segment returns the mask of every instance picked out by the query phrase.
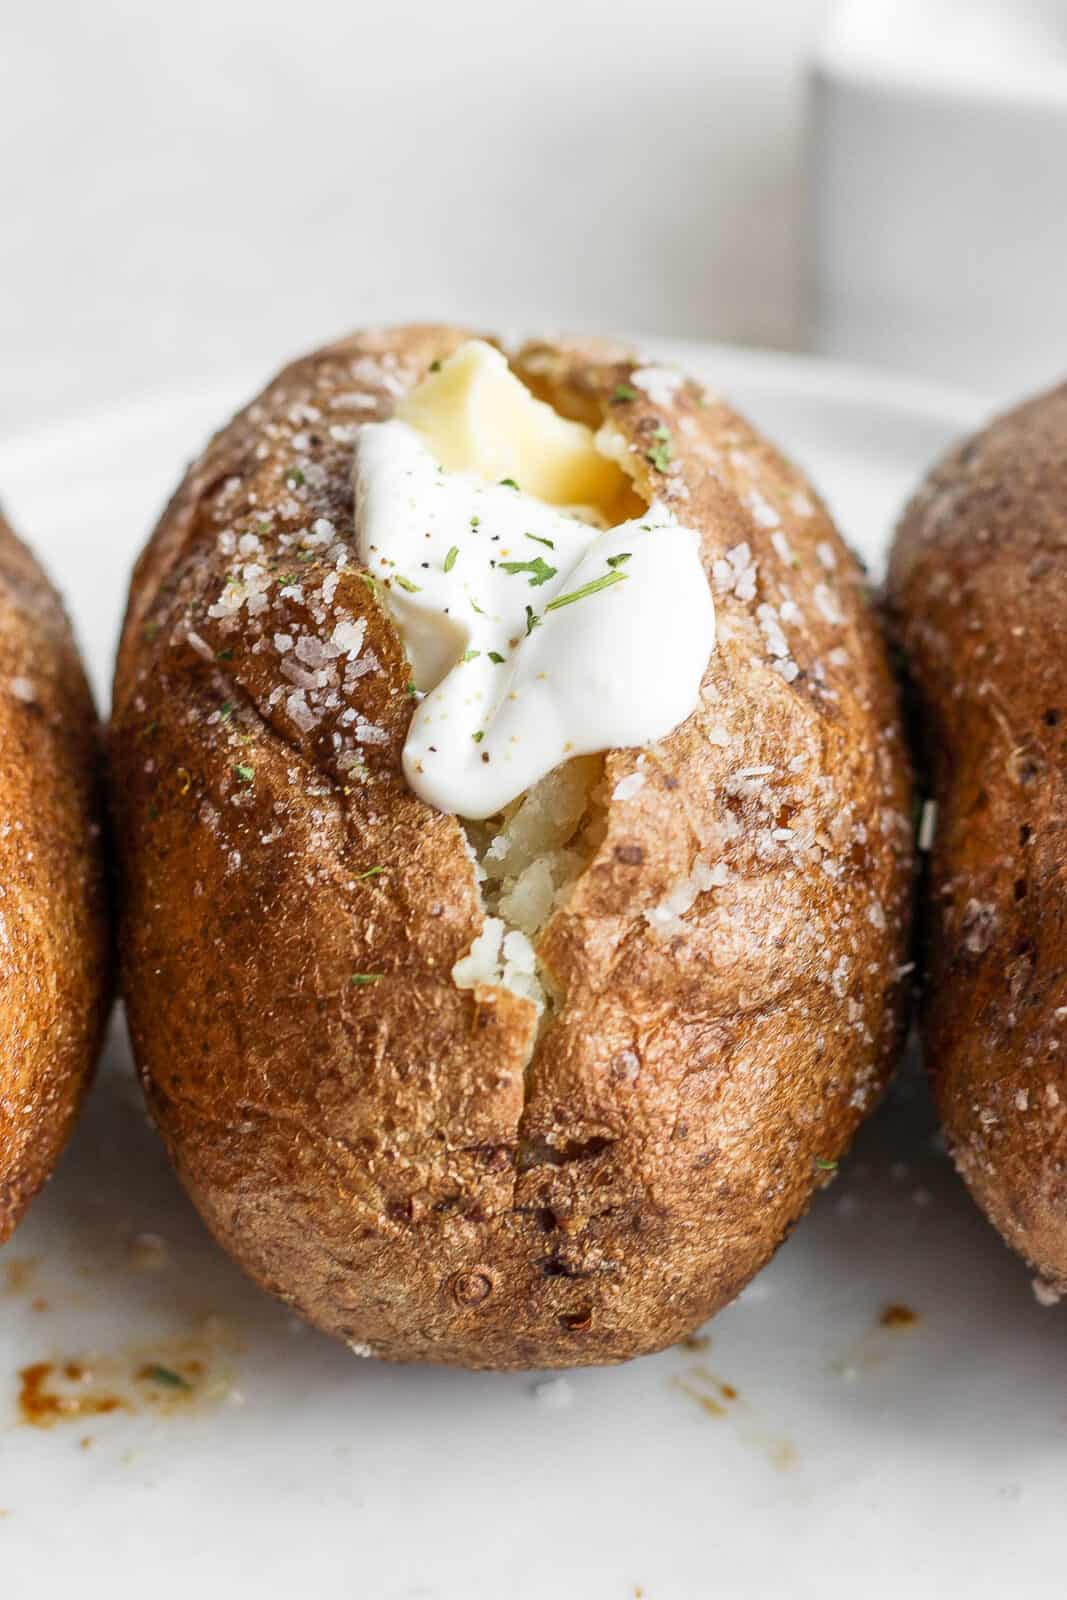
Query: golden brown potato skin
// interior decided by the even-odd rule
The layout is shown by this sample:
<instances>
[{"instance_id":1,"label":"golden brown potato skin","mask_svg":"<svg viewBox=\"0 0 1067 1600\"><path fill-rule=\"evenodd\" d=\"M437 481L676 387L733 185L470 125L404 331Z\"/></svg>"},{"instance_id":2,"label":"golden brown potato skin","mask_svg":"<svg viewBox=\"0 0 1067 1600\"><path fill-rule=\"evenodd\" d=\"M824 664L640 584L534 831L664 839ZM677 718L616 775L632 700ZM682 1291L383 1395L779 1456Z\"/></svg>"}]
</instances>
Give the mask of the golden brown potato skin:
<instances>
[{"instance_id":1,"label":"golden brown potato skin","mask_svg":"<svg viewBox=\"0 0 1067 1600\"><path fill-rule=\"evenodd\" d=\"M1006 1239L1052 1284L1067 1290L1067 617L1067 386L1016 409L964 444L934 470L902 519L891 563L887 598L914 697L916 724L938 810L925 902L927 961L924 1007L925 1046L935 1099L959 1170L976 1199Z\"/></svg>"},{"instance_id":2,"label":"golden brown potato skin","mask_svg":"<svg viewBox=\"0 0 1067 1600\"><path fill-rule=\"evenodd\" d=\"M58 598L33 557L0 514L0 1244L8 1237L29 1201L48 1177L70 1133L97 1055L109 995L109 946L100 829L100 739L94 708L72 634Z\"/></svg>"},{"instance_id":3,"label":"golden brown potato skin","mask_svg":"<svg viewBox=\"0 0 1067 1600\"><path fill-rule=\"evenodd\" d=\"M133 1040L150 1101L183 1181L218 1238L254 1276L320 1327L379 1357L505 1368L617 1361L670 1344L731 1299L773 1252L883 1086L895 1042L912 831L894 693L858 569L800 475L729 409L688 382L660 406L630 384L637 362L607 343L527 346L514 363L530 385L572 416L614 419L635 446L639 485L702 531L716 592L719 634L700 711L650 753L636 797L610 798L640 752L606 757L607 832L590 865L540 937L540 959L564 999L523 1074L535 1023L531 1003L498 989L457 990L449 975L480 929L483 914L459 823L416 800L400 777L409 672L396 633L344 551L351 539L353 425L390 414L397 396L469 335L450 328L412 327L352 337L294 364L213 441L181 486L137 567L117 670L112 746L117 833L123 865L122 965ZM347 688L307 691L319 710L308 727L284 643L310 627L321 639L344 617L364 617L377 668ZM718 877L671 926L655 932L647 918L701 855ZM338 764L349 706L380 731L364 746L365 780L345 779Z\"/></svg>"}]
</instances>

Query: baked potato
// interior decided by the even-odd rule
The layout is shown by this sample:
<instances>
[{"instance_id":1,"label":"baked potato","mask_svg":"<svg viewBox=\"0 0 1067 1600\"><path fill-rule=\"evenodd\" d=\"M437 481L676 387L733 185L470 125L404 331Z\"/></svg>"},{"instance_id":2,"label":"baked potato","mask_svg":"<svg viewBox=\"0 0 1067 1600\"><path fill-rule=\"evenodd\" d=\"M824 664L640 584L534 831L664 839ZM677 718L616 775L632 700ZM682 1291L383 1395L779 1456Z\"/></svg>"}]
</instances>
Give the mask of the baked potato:
<instances>
[{"instance_id":1,"label":"baked potato","mask_svg":"<svg viewBox=\"0 0 1067 1600\"><path fill-rule=\"evenodd\" d=\"M608 342L531 342L510 361L458 328L413 326L351 336L289 366L213 440L182 482L135 570L117 666L110 752L121 881L121 968L135 1052L150 1105L182 1180L216 1237L261 1284L360 1354L493 1369L616 1362L673 1343L737 1294L800 1217L884 1085L897 1040L910 890L909 778L890 673L859 569L805 478L715 395ZM520 792L479 790L534 722L490 749L466 699L452 701L472 801L465 819L424 798L435 733L425 728L439 673L508 671L523 642L543 645L538 683L576 649L596 686L588 717L628 729L686 678L681 720L623 749L562 736L549 767ZM466 514L468 493L505 518L508 492L523 496L521 559L482 563L506 574L525 624L489 650L474 600L426 685L426 642L398 625L412 596L462 573L493 519ZM435 491L378 502L373 453L402 413L433 442L420 460L467 529L404 572L367 540L367 524L420 537ZM608 551L600 576L556 593L560 538L575 536ZM598 626L612 674L580 654ZM655 551L685 575L664 600ZM650 626L625 612L648 583ZM575 703L589 700L582 675L568 679ZM370 476L355 493L354 456Z\"/></svg>"},{"instance_id":2,"label":"baked potato","mask_svg":"<svg viewBox=\"0 0 1067 1600\"><path fill-rule=\"evenodd\" d=\"M1067 592L1067 386L1014 409L958 448L933 470L901 519L887 580L890 618L909 680L917 736L931 796L926 815L931 854L923 898L924 964L923 1033L932 1089L955 1162L976 1200L1002 1234L1037 1270L1045 1297L1067 1289L1067 936L1065 932L1067 667L1067 624L1060 604Z\"/></svg>"},{"instance_id":3,"label":"baked potato","mask_svg":"<svg viewBox=\"0 0 1067 1600\"><path fill-rule=\"evenodd\" d=\"M101 842L101 740L90 693L61 603L32 555L0 514L0 1244L9 1236L30 1200L47 1179L70 1134L97 1055L109 997L109 936Z\"/></svg>"}]
</instances>

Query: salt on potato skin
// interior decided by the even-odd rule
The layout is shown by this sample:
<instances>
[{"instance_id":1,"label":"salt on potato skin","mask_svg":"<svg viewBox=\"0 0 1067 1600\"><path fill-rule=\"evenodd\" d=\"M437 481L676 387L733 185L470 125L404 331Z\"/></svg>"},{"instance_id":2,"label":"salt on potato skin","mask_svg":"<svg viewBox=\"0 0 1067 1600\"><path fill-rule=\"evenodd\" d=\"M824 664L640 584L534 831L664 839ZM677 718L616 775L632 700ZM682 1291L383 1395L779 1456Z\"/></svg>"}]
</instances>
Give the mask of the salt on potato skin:
<instances>
[{"instance_id":1,"label":"salt on potato skin","mask_svg":"<svg viewBox=\"0 0 1067 1600\"><path fill-rule=\"evenodd\" d=\"M806 481L734 412L687 380L641 388L633 355L600 342L539 342L513 358L520 377L564 414L597 425L610 415L643 498L665 500L701 536L720 626L696 713L657 746L596 757L578 823L536 856L539 817L500 885L496 909L531 923L543 1011L495 965L466 988L453 977L482 935L498 889L480 879L495 846L418 801L403 784L400 759L412 706L407 662L388 617L352 559L351 432L335 422L389 417L399 395L469 336L465 329L410 327L354 336L292 365L215 439L184 480L137 567L116 675L111 762L123 881L122 962L133 1040L152 1109L184 1183L218 1238L256 1278L325 1330L379 1357L509 1369L617 1361L673 1343L733 1297L774 1251L883 1089L899 1033L911 852L908 779L890 674L859 570ZM525 875L543 859L552 883Z\"/></svg>"},{"instance_id":2,"label":"salt on potato skin","mask_svg":"<svg viewBox=\"0 0 1067 1600\"><path fill-rule=\"evenodd\" d=\"M906 671L916 736L927 772L928 803L920 842L930 852L922 902L924 931L923 1032L933 1092L956 1165L978 1203L1008 1242L1035 1267L1047 1298L1067 1289L1067 969L1063 915L1067 792L1067 385L1023 404L960 445L932 470L903 516L892 553L887 589L889 616Z\"/></svg>"}]
</instances>

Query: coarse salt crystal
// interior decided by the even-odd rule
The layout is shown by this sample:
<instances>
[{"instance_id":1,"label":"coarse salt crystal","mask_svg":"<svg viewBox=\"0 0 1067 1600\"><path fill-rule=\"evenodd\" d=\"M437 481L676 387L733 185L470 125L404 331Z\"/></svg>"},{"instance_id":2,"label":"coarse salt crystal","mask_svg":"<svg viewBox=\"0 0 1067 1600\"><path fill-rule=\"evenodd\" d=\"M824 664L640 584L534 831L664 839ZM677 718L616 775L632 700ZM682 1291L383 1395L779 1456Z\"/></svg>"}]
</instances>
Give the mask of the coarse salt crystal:
<instances>
[{"instance_id":1,"label":"coarse salt crystal","mask_svg":"<svg viewBox=\"0 0 1067 1600\"><path fill-rule=\"evenodd\" d=\"M626 801L634 797L644 785L645 781L644 773L634 772L621 779L613 788L611 799L621 801Z\"/></svg>"},{"instance_id":2,"label":"coarse salt crystal","mask_svg":"<svg viewBox=\"0 0 1067 1600\"><path fill-rule=\"evenodd\" d=\"M211 648L201 636L192 629L188 629L186 635L187 642L194 651L204 659L213 660L215 655Z\"/></svg>"},{"instance_id":3,"label":"coarse salt crystal","mask_svg":"<svg viewBox=\"0 0 1067 1600\"><path fill-rule=\"evenodd\" d=\"M762 603L757 608L757 619L765 638L769 655L778 658L788 658L790 654L789 646L781 627L776 609L768 603Z\"/></svg>"},{"instance_id":4,"label":"coarse salt crystal","mask_svg":"<svg viewBox=\"0 0 1067 1600\"><path fill-rule=\"evenodd\" d=\"M318 718L311 710L307 702L304 690L298 690L289 694L286 701L286 710L291 719L303 732L307 732L316 726Z\"/></svg>"},{"instance_id":5,"label":"coarse salt crystal","mask_svg":"<svg viewBox=\"0 0 1067 1600\"><path fill-rule=\"evenodd\" d=\"M777 528L780 522L780 518L777 512L767 499L756 488L751 488L744 497L744 502L757 525L766 529ZM773 541L777 552L781 554L777 541ZM785 541L787 550L789 544ZM786 555L783 559L790 559Z\"/></svg>"},{"instance_id":6,"label":"coarse salt crystal","mask_svg":"<svg viewBox=\"0 0 1067 1600\"><path fill-rule=\"evenodd\" d=\"M630 382L658 406L670 406L683 382L682 374L664 367L650 366L635 370L631 374Z\"/></svg>"},{"instance_id":7,"label":"coarse salt crystal","mask_svg":"<svg viewBox=\"0 0 1067 1600\"><path fill-rule=\"evenodd\" d=\"M792 566L794 561L792 546L780 528L776 528L771 536L771 543L774 547L774 554L788 566Z\"/></svg>"},{"instance_id":8,"label":"coarse salt crystal","mask_svg":"<svg viewBox=\"0 0 1067 1600\"><path fill-rule=\"evenodd\" d=\"M358 655L363 643L366 631L366 620L361 618L356 620L343 619L336 624L331 635L331 640L340 652L351 657Z\"/></svg>"},{"instance_id":9,"label":"coarse salt crystal","mask_svg":"<svg viewBox=\"0 0 1067 1600\"><path fill-rule=\"evenodd\" d=\"M825 584L817 584L813 592L813 597L816 607L827 622L836 625L841 624L844 619L834 595Z\"/></svg>"}]
</instances>

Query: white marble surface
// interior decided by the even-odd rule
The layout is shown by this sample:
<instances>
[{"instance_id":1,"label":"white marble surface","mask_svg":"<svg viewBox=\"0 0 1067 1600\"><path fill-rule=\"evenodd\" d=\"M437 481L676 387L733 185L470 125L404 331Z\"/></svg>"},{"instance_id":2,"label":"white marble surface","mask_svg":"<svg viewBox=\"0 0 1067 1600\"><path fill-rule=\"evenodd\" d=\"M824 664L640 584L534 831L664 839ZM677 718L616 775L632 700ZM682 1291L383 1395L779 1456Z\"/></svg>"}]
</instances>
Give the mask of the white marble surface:
<instances>
[{"instance_id":1,"label":"white marble surface","mask_svg":"<svg viewBox=\"0 0 1067 1600\"><path fill-rule=\"evenodd\" d=\"M0 435L152 390L260 367L361 321L423 315L462 316L492 325L598 327L787 344L795 333L799 155L804 61L828 8L825 0L657 0L654 6L623 0L421 0L215 0L36 0L5 15L0 53Z\"/></svg>"}]
</instances>

